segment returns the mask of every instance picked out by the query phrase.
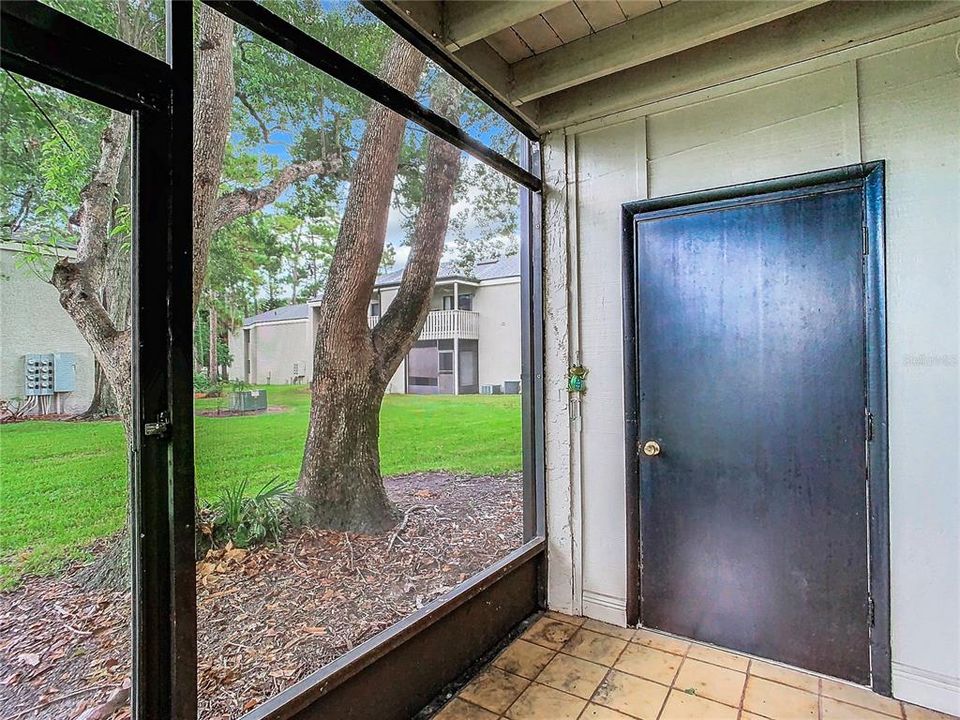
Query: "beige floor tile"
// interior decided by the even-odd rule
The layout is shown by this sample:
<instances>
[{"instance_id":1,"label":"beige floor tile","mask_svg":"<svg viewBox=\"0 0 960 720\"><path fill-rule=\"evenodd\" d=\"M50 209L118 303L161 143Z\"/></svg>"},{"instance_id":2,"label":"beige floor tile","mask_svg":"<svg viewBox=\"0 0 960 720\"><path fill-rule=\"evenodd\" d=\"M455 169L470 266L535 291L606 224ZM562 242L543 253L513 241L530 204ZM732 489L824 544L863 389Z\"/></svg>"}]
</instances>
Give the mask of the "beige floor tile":
<instances>
[{"instance_id":1,"label":"beige floor tile","mask_svg":"<svg viewBox=\"0 0 960 720\"><path fill-rule=\"evenodd\" d=\"M690 646L690 642L659 633L643 629L638 629L632 638L632 642L639 643L660 650L680 655L684 654Z\"/></svg>"},{"instance_id":2,"label":"beige floor tile","mask_svg":"<svg viewBox=\"0 0 960 720\"><path fill-rule=\"evenodd\" d=\"M533 683L524 692L519 698L507 711L505 716L513 720L576 720L586 705L586 701L572 696L550 687Z\"/></svg>"},{"instance_id":3,"label":"beige floor tile","mask_svg":"<svg viewBox=\"0 0 960 720\"><path fill-rule=\"evenodd\" d=\"M719 703L674 689L670 693L659 720L737 720L739 711L735 708L726 706Z\"/></svg>"},{"instance_id":4,"label":"beige floor tile","mask_svg":"<svg viewBox=\"0 0 960 720\"><path fill-rule=\"evenodd\" d=\"M739 707L746 679L745 674L732 669L709 664L688 657L684 661L674 685L678 689L684 691L692 690L696 695L730 705Z\"/></svg>"},{"instance_id":5,"label":"beige floor tile","mask_svg":"<svg viewBox=\"0 0 960 720\"><path fill-rule=\"evenodd\" d=\"M555 651L519 638L509 646L494 660L493 665L508 672L530 679L534 679L555 655Z\"/></svg>"},{"instance_id":6,"label":"beige floor tile","mask_svg":"<svg viewBox=\"0 0 960 720\"><path fill-rule=\"evenodd\" d=\"M950 715L907 703L903 703L905 713L907 720L958 720L957 716Z\"/></svg>"},{"instance_id":7,"label":"beige floor tile","mask_svg":"<svg viewBox=\"0 0 960 720\"><path fill-rule=\"evenodd\" d=\"M590 702L581 716L581 720L634 720L631 716L619 712Z\"/></svg>"},{"instance_id":8,"label":"beige floor tile","mask_svg":"<svg viewBox=\"0 0 960 720\"><path fill-rule=\"evenodd\" d=\"M620 654L627 645L627 641L580 628L563 647L563 652L604 665L610 666L616 661Z\"/></svg>"},{"instance_id":9,"label":"beige floor tile","mask_svg":"<svg viewBox=\"0 0 960 720\"><path fill-rule=\"evenodd\" d=\"M833 680L823 679L821 685L821 693L828 697L896 717L901 717L900 702L893 699L873 693L869 689Z\"/></svg>"},{"instance_id":10,"label":"beige floor tile","mask_svg":"<svg viewBox=\"0 0 960 720\"><path fill-rule=\"evenodd\" d=\"M578 658L560 653L547 665L537 678L538 682L577 696L587 699L591 697L608 671L607 667Z\"/></svg>"},{"instance_id":11,"label":"beige floor tile","mask_svg":"<svg viewBox=\"0 0 960 720\"><path fill-rule=\"evenodd\" d=\"M841 702L828 697L821 697L821 720L885 720L891 716L872 711L858 706Z\"/></svg>"},{"instance_id":12,"label":"beige floor tile","mask_svg":"<svg viewBox=\"0 0 960 720\"><path fill-rule=\"evenodd\" d=\"M768 720L768 719L750 712L742 711L740 716L740 720Z\"/></svg>"},{"instance_id":13,"label":"beige floor tile","mask_svg":"<svg viewBox=\"0 0 960 720\"><path fill-rule=\"evenodd\" d=\"M683 658L675 655L642 645L631 643L623 652L614 667L619 670L667 685L671 685Z\"/></svg>"},{"instance_id":14,"label":"beige floor tile","mask_svg":"<svg viewBox=\"0 0 960 720\"><path fill-rule=\"evenodd\" d=\"M498 714L503 713L528 685L529 681L494 667L488 667L479 674L458 693L461 698Z\"/></svg>"},{"instance_id":15,"label":"beige floor tile","mask_svg":"<svg viewBox=\"0 0 960 720\"><path fill-rule=\"evenodd\" d=\"M744 697L743 708L750 712L762 715L773 720L806 720L818 718L818 697L814 694L750 675L747 681L747 685Z\"/></svg>"},{"instance_id":16,"label":"beige floor tile","mask_svg":"<svg viewBox=\"0 0 960 720\"><path fill-rule=\"evenodd\" d=\"M546 611L543 616L556 620L579 626L585 622L586 618L583 617L573 616L554 611Z\"/></svg>"},{"instance_id":17,"label":"beige floor tile","mask_svg":"<svg viewBox=\"0 0 960 720\"><path fill-rule=\"evenodd\" d=\"M750 674L792 686L806 691L815 693L819 692L819 678L806 673L765 662L754 660L750 666Z\"/></svg>"},{"instance_id":18,"label":"beige floor tile","mask_svg":"<svg viewBox=\"0 0 960 720\"><path fill-rule=\"evenodd\" d=\"M541 617L521 636L529 641L551 649L558 650L576 633L579 628L575 625L545 617Z\"/></svg>"},{"instance_id":19,"label":"beige floor tile","mask_svg":"<svg viewBox=\"0 0 960 720\"><path fill-rule=\"evenodd\" d=\"M741 655L704 645L693 643L687 653L688 657L714 664L745 672L749 663L749 658Z\"/></svg>"},{"instance_id":20,"label":"beige floor tile","mask_svg":"<svg viewBox=\"0 0 960 720\"><path fill-rule=\"evenodd\" d=\"M581 626L592 631L626 640L630 640L634 636L635 630L630 628L624 628L593 619L587 619Z\"/></svg>"},{"instance_id":21,"label":"beige floor tile","mask_svg":"<svg viewBox=\"0 0 960 720\"><path fill-rule=\"evenodd\" d=\"M473 704L464 701L458 698L453 698L438 714L434 716L434 720L496 720L498 715Z\"/></svg>"},{"instance_id":22,"label":"beige floor tile","mask_svg":"<svg viewBox=\"0 0 960 720\"><path fill-rule=\"evenodd\" d=\"M593 702L619 711L642 720L655 720L666 696L668 688L648 680L614 670L606 677L592 698Z\"/></svg>"}]
</instances>

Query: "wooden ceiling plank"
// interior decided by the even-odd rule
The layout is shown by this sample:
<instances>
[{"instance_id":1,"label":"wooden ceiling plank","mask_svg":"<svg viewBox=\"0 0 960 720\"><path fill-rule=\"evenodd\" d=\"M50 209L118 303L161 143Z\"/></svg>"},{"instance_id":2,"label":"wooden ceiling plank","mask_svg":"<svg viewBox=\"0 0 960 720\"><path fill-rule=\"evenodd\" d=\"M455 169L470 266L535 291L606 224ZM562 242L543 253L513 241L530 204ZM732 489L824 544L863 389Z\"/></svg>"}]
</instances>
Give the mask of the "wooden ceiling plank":
<instances>
[{"instance_id":1,"label":"wooden ceiling plank","mask_svg":"<svg viewBox=\"0 0 960 720\"><path fill-rule=\"evenodd\" d=\"M407 23L425 36L430 38L433 44L451 57L452 61L469 73L489 92L504 103L510 103L509 92L509 66L495 50L485 42L474 43L458 52L452 53L446 50L441 39L442 13L439 2L429 2L425 0L384 0L384 4L391 7L398 16L405 18ZM532 125L536 124L535 118L529 113L535 112L536 104L530 103L521 111L516 111L523 119ZM515 57L512 62L532 55L515 34L508 30L512 35L516 44L522 47L523 52Z\"/></svg>"},{"instance_id":2,"label":"wooden ceiling plank","mask_svg":"<svg viewBox=\"0 0 960 720\"><path fill-rule=\"evenodd\" d=\"M515 104L538 98L614 73L683 51L801 11L825 2L825 0L754 0L742 2L728 2L724 0L707 0L703 2L682 2L619 24L544 53L513 64L514 83L512 98Z\"/></svg>"},{"instance_id":3,"label":"wooden ceiling plank","mask_svg":"<svg viewBox=\"0 0 960 720\"><path fill-rule=\"evenodd\" d=\"M616 0L575 0L576 4L591 26L593 30L597 32L623 22L626 18Z\"/></svg>"},{"instance_id":4,"label":"wooden ceiling plank","mask_svg":"<svg viewBox=\"0 0 960 720\"><path fill-rule=\"evenodd\" d=\"M621 10L628 20L662 8L660 0L618 0Z\"/></svg>"},{"instance_id":5,"label":"wooden ceiling plank","mask_svg":"<svg viewBox=\"0 0 960 720\"><path fill-rule=\"evenodd\" d=\"M536 108L539 129L547 132L628 110L808 60L943 21L960 21L960 4L952 0L916 0L912 2L849 2L831 3L794 17L784 18L766 25L602 78L541 99L531 105Z\"/></svg>"},{"instance_id":6,"label":"wooden ceiling plank","mask_svg":"<svg viewBox=\"0 0 960 720\"><path fill-rule=\"evenodd\" d=\"M533 52L523 41L512 28L507 28L485 38L485 42L504 59L507 63L511 64L532 56ZM479 43L474 43L457 52L458 55Z\"/></svg>"},{"instance_id":7,"label":"wooden ceiling plank","mask_svg":"<svg viewBox=\"0 0 960 720\"><path fill-rule=\"evenodd\" d=\"M563 44L559 36L541 15L537 15L513 26L513 29L534 53L542 53L558 47Z\"/></svg>"},{"instance_id":8,"label":"wooden ceiling plank","mask_svg":"<svg viewBox=\"0 0 960 720\"><path fill-rule=\"evenodd\" d=\"M454 50L490 36L512 26L534 17L545 11L563 4L569 0L525 0L521 2L512 2L508 0L448 0L441 5L444 15L444 42L447 49Z\"/></svg>"},{"instance_id":9,"label":"wooden ceiling plank","mask_svg":"<svg viewBox=\"0 0 960 720\"><path fill-rule=\"evenodd\" d=\"M542 13L543 18L547 21L563 42L568 43L592 33L592 28L574 2L570 2ZM654 2L659 8L659 0L640 0L644 2Z\"/></svg>"}]
</instances>

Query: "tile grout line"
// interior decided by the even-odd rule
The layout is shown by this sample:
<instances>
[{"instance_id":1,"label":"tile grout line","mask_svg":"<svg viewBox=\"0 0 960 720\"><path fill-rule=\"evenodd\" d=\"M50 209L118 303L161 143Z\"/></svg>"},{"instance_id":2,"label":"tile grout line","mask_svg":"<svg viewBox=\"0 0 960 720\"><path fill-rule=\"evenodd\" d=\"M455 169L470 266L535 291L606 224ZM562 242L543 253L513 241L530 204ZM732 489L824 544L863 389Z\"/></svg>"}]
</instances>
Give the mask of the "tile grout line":
<instances>
[{"instance_id":1,"label":"tile grout line","mask_svg":"<svg viewBox=\"0 0 960 720\"><path fill-rule=\"evenodd\" d=\"M660 720L661 717L669 700L670 696L674 689L675 683L679 676L681 670L687 659L689 652L692 647L692 643L688 642L686 648L669 687L656 717L656 720Z\"/></svg>"},{"instance_id":2,"label":"tile grout line","mask_svg":"<svg viewBox=\"0 0 960 720\"><path fill-rule=\"evenodd\" d=\"M591 697L588 701L587 705L584 709L584 713L592 701L600 687L606 682L610 675L615 670L614 666L619 662L623 655L630 646L632 638L627 640L625 645L617 655L613 662L608 667L603 679L596 689L591 693ZM632 637L635 637L636 632L635 630Z\"/></svg>"},{"instance_id":3,"label":"tile grout line","mask_svg":"<svg viewBox=\"0 0 960 720\"><path fill-rule=\"evenodd\" d=\"M747 688L751 675L751 671L753 660L749 658L745 673L744 684L742 690L738 709L737 720L742 720L744 709L745 696Z\"/></svg>"},{"instance_id":4,"label":"tile grout line","mask_svg":"<svg viewBox=\"0 0 960 720\"><path fill-rule=\"evenodd\" d=\"M822 694L823 683L822 678L818 678L817 685L818 689L817 696L817 706L818 720L822 720L823 714L823 692Z\"/></svg>"}]
</instances>

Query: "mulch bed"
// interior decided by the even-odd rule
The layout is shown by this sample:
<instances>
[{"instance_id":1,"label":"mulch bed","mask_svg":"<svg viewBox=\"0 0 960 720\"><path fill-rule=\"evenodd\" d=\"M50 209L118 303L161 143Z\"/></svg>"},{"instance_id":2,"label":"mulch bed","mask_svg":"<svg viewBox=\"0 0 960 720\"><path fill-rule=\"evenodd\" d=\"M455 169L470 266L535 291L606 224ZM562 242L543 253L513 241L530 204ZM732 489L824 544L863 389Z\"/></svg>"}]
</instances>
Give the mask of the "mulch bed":
<instances>
[{"instance_id":1,"label":"mulch bed","mask_svg":"<svg viewBox=\"0 0 960 720\"><path fill-rule=\"evenodd\" d=\"M239 716L450 589L522 544L522 487L519 475L468 477L439 473L422 473L386 479L387 490L404 517L395 530L379 536L305 529L292 532L277 546L245 551L236 548L212 551L198 565L199 716L207 720L224 720ZM58 578L29 578L12 592L0 593L0 706L3 719L76 718L105 702L129 677L129 593L86 593L70 581L77 567ZM124 705L108 717L129 718L129 709Z\"/></svg>"},{"instance_id":2,"label":"mulch bed","mask_svg":"<svg viewBox=\"0 0 960 720\"><path fill-rule=\"evenodd\" d=\"M257 416L265 414L273 414L287 412L290 408L282 406L269 406L264 410L231 410L226 408L198 410L194 412L197 416L210 417L242 417Z\"/></svg>"}]
</instances>

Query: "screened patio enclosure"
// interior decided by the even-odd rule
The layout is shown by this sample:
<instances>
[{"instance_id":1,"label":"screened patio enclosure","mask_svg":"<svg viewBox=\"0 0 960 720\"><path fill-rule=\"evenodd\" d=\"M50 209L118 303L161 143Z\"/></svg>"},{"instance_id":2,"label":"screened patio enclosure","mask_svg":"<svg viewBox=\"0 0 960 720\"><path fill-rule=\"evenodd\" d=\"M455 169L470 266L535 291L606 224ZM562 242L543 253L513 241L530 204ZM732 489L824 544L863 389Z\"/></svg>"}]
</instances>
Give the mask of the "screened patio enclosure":
<instances>
[{"instance_id":1,"label":"screened patio enclosure","mask_svg":"<svg viewBox=\"0 0 960 720\"><path fill-rule=\"evenodd\" d=\"M401 91L332 43L318 40L284 3L203 1L237 27L444 142L516 183L520 202L522 369L522 545L409 615L246 711L244 718L670 718L675 717L856 718L960 716L960 170L960 4L954 1L726 0L361 0L362 10L419 51L516 138L515 152L488 144L485 132L437 112L424 96ZM197 622L194 532L194 413L191 398L191 186L194 121L194 3L166 2L166 60L158 60L39 2L3 3L2 68L132 115L134 144L132 526L133 577L132 716L142 718L197 718ZM470 361L434 339L412 347L406 380L439 391L456 361L461 386L471 378ZM733 676L741 694L731 700L684 679L688 670Z\"/></svg>"}]
</instances>

